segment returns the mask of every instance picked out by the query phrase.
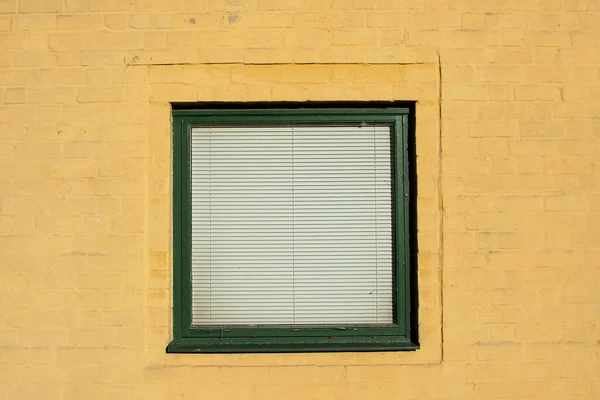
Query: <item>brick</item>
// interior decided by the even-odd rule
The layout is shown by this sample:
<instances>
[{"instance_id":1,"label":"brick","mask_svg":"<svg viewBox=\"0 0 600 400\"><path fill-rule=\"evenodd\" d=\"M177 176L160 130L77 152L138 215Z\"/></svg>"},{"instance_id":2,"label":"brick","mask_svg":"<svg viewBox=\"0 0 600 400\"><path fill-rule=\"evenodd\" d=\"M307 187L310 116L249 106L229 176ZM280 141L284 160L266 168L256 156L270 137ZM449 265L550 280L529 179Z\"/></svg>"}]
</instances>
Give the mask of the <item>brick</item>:
<instances>
[{"instance_id":1,"label":"brick","mask_svg":"<svg viewBox=\"0 0 600 400\"><path fill-rule=\"evenodd\" d=\"M584 197L568 196L564 196L550 196L545 198L544 205L545 209L551 211L559 211L582 210L590 210L590 199Z\"/></svg>"},{"instance_id":2,"label":"brick","mask_svg":"<svg viewBox=\"0 0 600 400\"><path fill-rule=\"evenodd\" d=\"M464 14L459 12L446 10L428 10L426 11L419 11L409 15L409 23L411 27L428 28L435 27L440 29L451 28L460 28L464 20L463 18Z\"/></svg>"},{"instance_id":3,"label":"brick","mask_svg":"<svg viewBox=\"0 0 600 400\"><path fill-rule=\"evenodd\" d=\"M375 2L370 2L366 0L351 0L347 1L339 0L334 0L332 6L333 9L341 9L362 10L366 10L375 8Z\"/></svg>"},{"instance_id":4,"label":"brick","mask_svg":"<svg viewBox=\"0 0 600 400\"><path fill-rule=\"evenodd\" d=\"M532 52L527 49L492 48L486 51L486 58L489 63L496 64L527 64L531 62L532 58Z\"/></svg>"},{"instance_id":5,"label":"brick","mask_svg":"<svg viewBox=\"0 0 600 400\"><path fill-rule=\"evenodd\" d=\"M566 127L564 123L560 121L521 121L519 124L519 132L520 136L525 137L564 137L567 132Z\"/></svg>"},{"instance_id":6,"label":"brick","mask_svg":"<svg viewBox=\"0 0 600 400\"><path fill-rule=\"evenodd\" d=\"M64 9L65 12L84 12L88 11L87 4L87 2L83 2L80 0L65 0L65 4Z\"/></svg>"},{"instance_id":7,"label":"brick","mask_svg":"<svg viewBox=\"0 0 600 400\"><path fill-rule=\"evenodd\" d=\"M25 36L23 42L23 49L28 51L45 50L49 49L49 40L47 34L31 34Z\"/></svg>"},{"instance_id":8,"label":"brick","mask_svg":"<svg viewBox=\"0 0 600 400\"><path fill-rule=\"evenodd\" d=\"M597 19L600 15L598 11L585 10L587 11L583 13L577 13L578 18L580 25L581 29L593 29L597 28L597 22L596 24Z\"/></svg>"},{"instance_id":9,"label":"brick","mask_svg":"<svg viewBox=\"0 0 600 400\"><path fill-rule=\"evenodd\" d=\"M533 62L536 64L560 64L560 57L562 49L554 47L533 47Z\"/></svg>"},{"instance_id":10,"label":"brick","mask_svg":"<svg viewBox=\"0 0 600 400\"><path fill-rule=\"evenodd\" d=\"M57 143L28 144L24 143L15 146L15 154L19 157L35 159L48 159L46 158L57 159L61 157L62 151L62 145Z\"/></svg>"},{"instance_id":11,"label":"brick","mask_svg":"<svg viewBox=\"0 0 600 400\"><path fill-rule=\"evenodd\" d=\"M90 11L128 11L132 9L133 2L130 0L88 0L89 4L88 6Z\"/></svg>"},{"instance_id":12,"label":"brick","mask_svg":"<svg viewBox=\"0 0 600 400\"><path fill-rule=\"evenodd\" d=\"M118 108L113 108L111 114L112 120L117 123L130 123L132 119L140 118L148 114L147 102L132 102L132 103L122 107ZM137 153L137 145L135 150ZM122 148L127 149L127 146ZM123 143L120 144L122 147Z\"/></svg>"},{"instance_id":13,"label":"brick","mask_svg":"<svg viewBox=\"0 0 600 400\"><path fill-rule=\"evenodd\" d=\"M335 45L373 45L377 43L377 33L374 29L364 28L357 28L355 29L345 29L335 30L332 35L332 43ZM318 37L315 37L315 41L318 41Z\"/></svg>"},{"instance_id":14,"label":"brick","mask_svg":"<svg viewBox=\"0 0 600 400\"><path fill-rule=\"evenodd\" d=\"M596 67L590 66L585 66L581 67L576 67L572 68L573 80L573 86L590 85L596 85L600 84L600 69Z\"/></svg>"},{"instance_id":15,"label":"brick","mask_svg":"<svg viewBox=\"0 0 600 400\"><path fill-rule=\"evenodd\" d=\"M82 51L79 55L78 60L78 64L85 66L112 66L117 65L121 66L127 63L127 52L123 51L107 50L92 50L90 51Z\"/></svg>"},{"instance_id":16,"label":"brick","mask_svg":"<svg viewBox=\"0 0 600 400\"><path fill-rule=\"evenodd\" d=\"M22 50L24 46L24 35L20 34L12 33L0 33L0 43L2 43L4 49L17 50Z\"/></svg>"},{"instance_id":17,"label":"brick","mask_svg":"<svg viewBox=\"0 0 600 400\"><path fill-rule=\"evenodd\" d=\"M95 47L99 49L118 49L141 48L142 42L142 34L137 32L124 32L120 33L112 32L104 32L102 33L96 33L93 39Z\"/></svg>"},{"instance_id":18,"label":"brick","mask_svg":"<svg viewBox=\"0 0 600 400\"><path fill-rule=\"evenodd\" d=\"M121 87L103 87L99 88L95 87L83 87L78 89L77 94L77 101L81 103L95 103L114 102L120 102L123 96Z\"/></svg>"},{"instance_id":19,"label":"brick","mask_svg":"<svg viewBox=\"0 0 600 400\"><path fill-rule=\"evenodd\" d=\"M477 121L469 124L468 131L470 137L500 138L507 137L513 137L517 135L519 126L517 122L512 120L503 120L490 121ZM489 139L489 143L496 145L499 143L503 145L505 141L501 140ZM483 151L483 146L487 146L487 142L480 142L479 144Z\"/></svg>"},{"instance_id":20,"label":"brick","mask_svg":"<svg viewBox=\"0 0 600 400\"><path fill-rule=\"evenodd\" d=\"M186 33L182 32L169 32L166 37L166 41L167 47L182 47L191 48L197 43L201 43L209 40L209 35L205 32L190 32Z\"/></svg>"},{"instance_id":21,"label":"brick","mask_svg":"<svg viewBox=\"0 0 600 400\"><path fill-rule=\"evenodd\" d=\"M250 28L261 27L282 27L281 22L286 20L283 13L277 13L276 18L271 14L267 15L271 18L266 18L265 13L253 13L248 15L235 12L230 13L223 11L208 13L207 12L199 13L179 14L174 19L174 27L179 30L205 30L222 29L230 27L235 27L236 29L250 27ZM251 19L255 23L250 23ZM289 20L291 23L291 14ZM289 26L289 23L284 26Z\"/></svg>"},{"instance_id":22,"label":"brick","mask_svg":"<svg viewBox=\"0 0 600 400\"><path fill-rule=\"evenodd\" d=\"M461 27L464 29L486 29L486 18L484 14L478 13L467 12L462 14L461 19Z\"/></svg>"},{"instance_id":23,"label":"brick","mask_svg":"<svg viewBox=\"0 0 600 400\"><path fill-rule=\"evenodd\" d=\"M580 28L582 15L578 15L573 13L544 13L537 15L532 15L529 22L533 30L549 31L558 30L567 30L565 31L575 30Z\"/></svg>"},{"instance_id":24,"label":"brick","mask_svg":"<svg viewBox=\"0 0 600 400\"><path fill-rule=\"evenodd\" d=\"M40 70L40 82L47 84L82 84L86 83L86 75L84 70L73 68L57 68L55 69L44 69Z\"/></svg>"},{"instance_id":25,"label":"brick","mask_svg":"<svg viewBox=\"0 0 600 400\"><path fill-rule=\"evenodd\" d=\"M7 143L3 143L1 144L0 145L0 160L4 160L12 158L14 154L14 145L12 144Z\"/></svg>"},{"instance_id":26,"label":"brick","mask_svg":"<svg viewBox=\"0 0 600 400\"><path fill-rule=\"evenodd\" d=\"M488 82L518 82L523 80L523 70L519 67L478 67L475 71L477 81Z\"/></svg>"},{"instance_id":27,"label":"brick","mask_svg":"<svg viewBox=\"0 0 600 400\"><path fill-rule=\"evenodd\" d=\"M17 0L1 0L0 3L0 13L13 13L17 12L18 4Z\"/></svg>"},{"instance_id":28,"label":"brick","mask_svg":"<svg viewBox=\"0 0 600 400\"><path fill-rule=\"evenodd\" d=\"M293 47L285 47L287 48L277 50L274 48L255 48L247 49L243 51L235 50L228 54L219 56L212 54L207 58L207 62L230 62L236 59L243 59L245 63L255 64L256 63L280 63L291 58L293 59L295 53Z\"/></svg>"},{"instance_id":29,"label":"brick","mask_svg":"<svg viewBox=\"0 0 600 400\"><path fill-rule=\"evenodd\" d=\"M514 89L512 85L497 85L493 84L489 86L489 101L505 101L514 99Z\"/></svg>"},{"instance_id":30,"label":"brick","mask_svg":"<svg viewBox=\"0 0 600 400\"><path fill-rule=\"evenodd\" d=\"M589 161L584 159L574 158L569 158L565 159L554 160L545 164L545 169L547 173L552 174L573 174L590 169L591 165Z\"/></svg>"},{"instance_id":31,"label":"brick","mask_svg":"<svg viewBox=\"0 0 600 400\"><path fill-rule=\"evenodd\" d=\"M210 1L208 0L184 0L184 9L187 11L207 11L209 8Z\"/></svg>"},{"instance_id":32,"label":"brick","mask_svg":"<svg viewBox=\"0 0 600 400\"><path fill-rule=\"evenodd\" d=\"M40 87L29 89L27 94L29 102L36 104L53 103L68 103L74 101L75 97L75 89L71 87L63 87L57 86L55 87Z\"/></svg>"},{"instance_id":33,"label":"brick","mask_svg":"<svg viewBox=\"0 0 600 400\"><path fill-rule=\"evenodd\" d=\"M158 49L167 47L167 34L163 32L145 32L143 35L143 49Z\"/></svg>"},{"instance_id":34,"label":"brick","mask_svg":"<svg viewBox=\"0 0 600 400\"><path fill-rule=\"evenodd\" d=\"M46 30L54 30L56 27L56 16L51 14L42 14L38 15L18 15L13 18L13 25L16 29L21 30L27 31Z\"/></svg>"},{"instance_id":35,"label":"brick","mask_svg":"<svg viewBox=\"0 0 600 400\"><path fill-rule=\"evenodd\" d=\"M180 6L180 0L134 0L134 9L136 10L153 11L157 11L161 12L166 11L178 11Z\"/></svg>"},{"instance_id":36,"label":"brick","mask_svg":"<svg viewBox=\"0 0 600 400\"><path fill-rule=\"evenodd\" d=\"M288 46L301 46L322 47L331 47L332 41L330 30L325 29L295 29L292 31L284 32L284 43Z\"/></svg>"},{"instance_id":37,"label":"brick","mask_svg":"<svg viewBox=\"0 0 600 400\"><path fill-rule=\"evenodd\" d=\"M145 167L144 163L138 160L123 160L119 161L104 162L100 164L99 176L104 177L124 177L131 178L136 177L140 178L144 177Z\"/></svg>"},{"instance_id":38,"label":"brick","mask_svg":"<svg viewBox=\"0 0 600 400\"><path fill-rule=\"evenodd\" d=\"M230 47L233 48L244 48L249 47L265 49L266 48L274 48L282 46L284 42L284 38L282 33L264 29L262 30L238 31L215 31L209 37L212 46L224 48Z\"/></svg>"},{"instance_id":39,"label":"brick","mask_svg":"<svg viewBox=\"0 0 600 400\"><path fill-rule=\"evenodd\" d=\"M600 11L600 6L594 3L589 3L583 0L568 0L566 3L566 9L570 11Z\"/></svg>"},{"instance_id":40,"label":"brick","mask_svg":"<svg viewBox=\"0 0 600 400\"><path fill-rule=\"evenodd\" d=\"M7 103L12 104L10 103L15 104L25 103L26 101L26 92L25 88L7 88L4 92L4 101Z\"/></svg>"},{"instance_id":41,"label":"brick","mask_svg":"<svg viewBox=\"0 0 600 400\"><path fill-rule=\"evenodd\" d=\"M11 59L11 65L14 67L52 67L58 65L58 57L55 52L43 50L44 51L36 51L16 52L12 54Z\"/></svg>"},{"instance_id":42,"label":"brick","mask_svg":"<svg viewBox=\"0 0 600 400\"><path fill-rule=\"evenodd\" d=\"M450 49L442 49L440 55L442 59L444 66L448 65L460 64L464 63L471 64L475 64L484 62L485 56L485 49L481 48L477 49L469 48L454 48Z\"/></svg>"},{"instance_id":43,"label":"brick","mask_svg":"<svg viewBox=\"0 0 600 400\"><path fill-rule=\"evenodd\" d=\"M406 82L421 83L429 83L433 80L437 78L439 72L437 66L433 65L411 65L404 69L404 78Z\"/></svg>"},{"instance_id":44,"label":"brick","mask_svg":"<svg viewBox=\"0 0 600 400\"><path fill-rule=\"evenodd\" d=\"M96 31L101 29L102 23L102 15L59 15L57 18L57 26L59 31Z\"/></svg>"},{"instance_id":45,"label":"brick","mask_svg":"<svg viewBox=\"0 0 600 400\"><path fill-rule=\"evenodd\" d=\"M424 30L419 32L419 34L424 33L430 37L422 44L430 44L431 46L433 40L445 40L450 48L455 47L462 48L470 46L493 45L497 44L500 40L497 35L492 35L489 31L467 30L463 31L463 30L433 31L429 31ZM510 45L513 43L504 43L504 45ZM426 32L430 32L429 36ZM414 36L408 35L412 38ZM415 38L418 35L414 35Z\"/></svg>"},{"instance_id":46,"label":"brick","mask_svg":"<svg viewBox=\"0 0 600 400\"><path fill-rule=\"evenodd\" d=\"M300 24L296 25L294 21L295 15L300 15L289 11L259 11L244 15L245 22L249 28L256 28L293 27L296 29L300 29L322 27L313 25L305 26L308 24ZM225 20L224 16L220 21L215 21L212 18L209 22L209 25L217 24L221 26Z\"/></svg>"},{"instance_id":47,"label":"brick","mask_svg":"<svg viewBox=\"0 0 600 400\"><path fill-rule=\"evenodd\" d=\"M104 26L111 30L125 30L128 26L129 15L123 14L116 14L108 13L104 15Z\"/></svg>"},{"instance_id":48,"label":"brick","mask_svg":"<svg viewBox=\"0 0 600 400\"><path fill-rule=\"evenodd\" d=\"M62 0L21 0L19 4L19 12L24 13L45 13L58 12L62 11Z\"/></svg>"},{"instance_id":49,"label":"brick","mask_svg":"<svg viewBox=\"0 0 600 400\"><path fill-rule=\"evenodd\" d=\"M379 37L379 43L383 46L396 46L401 45L406 43L407 37L407 33L405 29L381 29Z\"/></svg>"},{"instance_id":50,"label":"brick","mask_svg":"<svg viewBox=\"0 0 600 400\"><path fill-rule=\"evenodd\" d=\"M474 77L474 68L471 66L447 66L449 67L444 67L442 71L444 83L468 83L473 81Z\"/></svg>"},{"instance_id":51,"label":"brick","mask_svg":"<svg viewBox=\"0 0 600 400\"><path fill-rule=\"evenodd\" d=\"M58 60L58 65L61 66L72 66L81 65L80 62L80 56L79 52L75 51L61 51L63 52L58 52L57 56Z\"/></svg>"},{"instance_id":52,"label":"brick","mask_svg":"<svg viewBox=\"0 0 600 400\"><path fill-rule=\"evenodd\" d=\"M291 0L284 0L280 1L276 0L258 0L257 9L260 11L265 10L269 11L288 10L324 10L328 8L328 4L324 2L315 0L303 0L299 1ZM212 9L212 3L211 6Z\"/></svg>"},{"instance_id":53,"label":"brick","mask_svg":"<svg viewBox=\"0 0 600 400\"><path fill-rule=\"evenodd\" d=\"M552 47L570 47L572 39L571 38L573 34L565 32L547 31L535 32L528 33L525 37L524 44L539 47L547 46Z\"/></svg>"},{"instance_id":54,"label":"brick","mask_svg":"<svg viewBox=\"0 0 600 400\"><path fill-rule=\"evenodd\" d=\"M525 79L530 83L553 83L568 82L572 79L572 75L571 71L566 68L562 67L525 67Z\"/></svg>"},{"instance_id":55,"label":"brick","mask_svg":"<svg viewBox=\"0 0 600 400\"><path fill-rule=\"evenodd\" d=\"M0 119L4 122L22 122L36 120L39 114L39 111L37 107L33 108L26 105L22 105L18 104L10 107L6 106L4 108L0 108Z\"/></svg>"},{"instance_id":56,"label":"brick","mask_svg":"<svg viewBox=\"0 0 600 400\"><path fill-rule=\"evenodd\" d=\"M600 98L600 85L596 86L568 86L563 89L564 93L564 99L567 101L588 101L593 102Z\"/></svg>"},{"instance_id":57,"label":"brick","mask_svg":"<svg viewBox=\"0 0 600 400\"><path fill-rule=\"evenodd\" d=\"M98 67L94 68L92 67L86 68L86 80L88 84L96 86L103 86L101 87L87 88L83 87L77 89L81 91L92 89L97 89L97 91L106 92L115 92L121 90L119 87L111 86L111 79L113 75L111 69L105 66L103 67ZM103 100L99 99L99 103Z\"/></svg>"},{"instance_id":58,"label":"brick","mask_svg":"<svg viewBox=\"0 0 600 400\"><path fill-rule=\"evenodd\" d=\"M9 387L7 393L9 394L9 398L23 396L27 398L33 398L44 394L50 397L59 398L59 388L48 383L33 383L30 385L25 385L21 386L13 385Z\"/></svg>"},{"instance_id":59,"label":"brick","mask_svg":"<svg viewBox=\"0 0 600 400\"><path fill-rule=\"evenodd\" d=\"M173 24L173 16L167 14L163 15L141 14L135 14L130 17L129 22L129 26L136 29L160 29L171 28Z\"/></svg>"},{"instance_id":60,"label":"brick","mask_svg":"<svg viewBox=\"0 0 600 400\"><path fill-rule=\"evenodd\" d=\"M561 88L554 85L523 85L515 88L515 100L526 100L557 101L561 99Z\"/></svg>"},{"instance_id":61,"label":"brick","mask_svg":"<svg viewBox=\"0 0 600 400\"><path fill-rule=\"evenodd\" d=\"M299 12L292 14L285 14L290 16L290 22L292 22L294 27L304 28L325 27L335 27L343 25L344 19L344 14L340 12L321 13L317 12ZM264 16L268 18L268 15Z\"/></svg>"},{"instance_id":62,"label":"brick","mask_svg":"<svg viewBox=\"0 0 600 400\"><path fill-rule=\"evenodd\" d=\"M559 104L556 108L556 116L559 118L595 118L596 115L595 110L597 110L594 103L585 102L575 102L571 101L571 102Z\"/></svg>"},{"instance_id":63,"label":"brick","mask_svg":"<svg viewBox=\"0 0 600 400\"><path fill-rule=\"evenodd\" d=\"M566 122L567 126L567 130L575 135L575 136L579 136L588 134L592 137L600 132L600 121L595 120L571 120Z\"/></svg>"},{"instance_id":64,"label":"brick","mask_svg":"<svg viewBox=\"0 0 600 400\"><path fill-rule=\"evenodd\" d=\"M488 85L476 84L457 84L447 83L449 84L444 84L442 90L443 90L442 94L446 100L484 100L488 99L489 89Z\"/></svg>"},{"instance_id":65,"label":"brick","mask_svg":"<svg viewBox=\"0 0 600 400\"><path fill-rule=\"evenodd\" d=\"M89 160L63 160L59 163L53 164L49 169L50 176L56 178L81 178L94 177L98 175L98 168L97 163Z\"/></svg>"},{"instance_id":66,"label":"brick","mask_svg":"<svg viewBox=\"0 0 600 400\"><path fill-rule=\"evenodd\" d=\"M371 12L367 13L367 26L371 28L386 28L404 26L410 25L411 27L414 26L411 21L414 14L406 12L384 12L379 11L375 12Z\"/></svg>"},{"instance_id":67,"label":"brick","mask_svg":"<svg viewBox=\"0 0 600 400\"><path fill-rule=\"evenodd\" d=\"M600 61L600 48L596 47L588 47L584 51L572 48L560 48L560 59L564 64L569 65L597 65L599 59Z\"/></svg>"},{"instance_id":68,"label":"brick","mask_svg":"<svg viewBox=\"0 0 600 400\"><path fill-rule=\"evenodd\" d=\"M304 83L319 82L326 82L330 81L332 77L332 73L331 69L323 66L296 66L291 69L291 74L285 74L281 76L281 82L300 82Z\"/></svg>"},{"instance_id":69,"label":"brick","mask_svg":"<svg viewBox=\"0 0 600 400\"><path fill-rule=\"evenodd\" d=\"M89 48L92 38L91 34L87 33L81 33L74 35L71 33L54 33L50 35L50 49L62 51L69 50L83 50Z\"/></svg>"}]
</instances>

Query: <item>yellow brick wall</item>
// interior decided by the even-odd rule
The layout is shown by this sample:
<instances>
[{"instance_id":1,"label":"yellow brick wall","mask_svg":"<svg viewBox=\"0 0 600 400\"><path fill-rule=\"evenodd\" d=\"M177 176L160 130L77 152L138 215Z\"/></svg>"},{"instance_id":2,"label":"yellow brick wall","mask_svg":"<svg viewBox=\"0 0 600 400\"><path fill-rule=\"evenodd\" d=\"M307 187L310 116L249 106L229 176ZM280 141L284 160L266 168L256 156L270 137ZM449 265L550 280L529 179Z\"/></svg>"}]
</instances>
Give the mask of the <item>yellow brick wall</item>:
<instances>
[{"instance_id":1,"label":"yellow brick wall","mask_svg":"<svg viewBox=\"0 0 600 400\"><path fill-rule=\"evenodd\" d=\"M593 0L0 0L0 399L178 399L537 399L600 399L600 30L600 2ZM411 353L207 355L166 355L171 320L170 101L283 101L287 100L416 100L419 207L419 281L421 350Z\"/></svg>"}]
</instances>

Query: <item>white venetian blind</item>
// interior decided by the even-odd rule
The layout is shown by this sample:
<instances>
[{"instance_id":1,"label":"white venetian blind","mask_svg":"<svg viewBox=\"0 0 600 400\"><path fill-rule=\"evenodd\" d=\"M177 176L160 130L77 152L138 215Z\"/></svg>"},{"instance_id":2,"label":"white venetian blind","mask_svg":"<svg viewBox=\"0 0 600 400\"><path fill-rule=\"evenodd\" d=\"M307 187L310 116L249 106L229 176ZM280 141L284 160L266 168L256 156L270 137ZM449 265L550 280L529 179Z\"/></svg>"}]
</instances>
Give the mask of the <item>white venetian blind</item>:
<instances>
[{"instance_id":1,"label":"white venetian blind","mask_svg":"<svg viewBox=\"0 0 600 400\"><path fill-rule=\"evenodd\" d=\"M300 126L266 127L193 127L191 136L192 234L192 325L306 325L381 324L392 323L392 227L390 126Z\"/></svg>"}]
</instances>

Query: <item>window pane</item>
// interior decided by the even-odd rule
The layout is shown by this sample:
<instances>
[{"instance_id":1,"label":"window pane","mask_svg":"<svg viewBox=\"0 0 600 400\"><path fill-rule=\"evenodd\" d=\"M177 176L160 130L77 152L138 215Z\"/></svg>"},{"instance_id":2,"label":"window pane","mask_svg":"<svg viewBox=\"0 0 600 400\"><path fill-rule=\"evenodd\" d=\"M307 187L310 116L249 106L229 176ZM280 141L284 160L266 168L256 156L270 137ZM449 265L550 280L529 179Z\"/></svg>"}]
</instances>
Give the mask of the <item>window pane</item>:
<instances>
[{"instance_id":1,"label":"window pane","mask_svg":"<svg viewBox=\"0 0 600 400\"><path fill-rule=\"evenodd\" d=\"M390 131L388 126L358 126L236 127L193 127L192 133L192 321L194 325L266 324L327 325L392 323L392 229Z\"/></svg>"}]
</instances>

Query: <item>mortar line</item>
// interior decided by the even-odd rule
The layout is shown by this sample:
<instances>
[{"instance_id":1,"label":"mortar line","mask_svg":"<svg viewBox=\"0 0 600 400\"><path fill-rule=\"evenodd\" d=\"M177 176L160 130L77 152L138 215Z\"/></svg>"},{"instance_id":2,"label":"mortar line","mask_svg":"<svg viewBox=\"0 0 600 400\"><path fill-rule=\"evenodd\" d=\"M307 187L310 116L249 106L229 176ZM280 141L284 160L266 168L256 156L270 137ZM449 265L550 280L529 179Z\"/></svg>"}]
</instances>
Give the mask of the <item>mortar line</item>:
<instances>
[{"instance_id":1,"label":"mortar line","mask_svg":"<svg viewBox=\"0 0 600 400\"><path fill-rule=\"evenodd\" d=\"M372 62L368 63L354 62L200 62L160 63L130 63L126 62L126 67L146 66L144 67L161 66L191 66L214 65L235 65L250 66L254 65L269 66L282 66L305 65L354 65L358 66L381 65L393 66L404 65L434 65L436 62Z\"/></svg>"}]
</instances>

